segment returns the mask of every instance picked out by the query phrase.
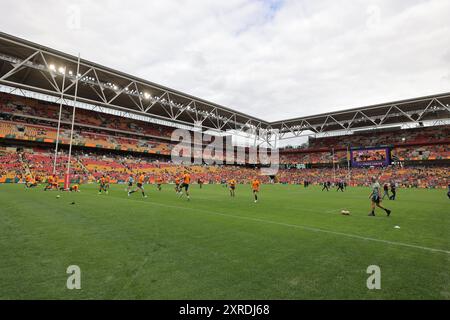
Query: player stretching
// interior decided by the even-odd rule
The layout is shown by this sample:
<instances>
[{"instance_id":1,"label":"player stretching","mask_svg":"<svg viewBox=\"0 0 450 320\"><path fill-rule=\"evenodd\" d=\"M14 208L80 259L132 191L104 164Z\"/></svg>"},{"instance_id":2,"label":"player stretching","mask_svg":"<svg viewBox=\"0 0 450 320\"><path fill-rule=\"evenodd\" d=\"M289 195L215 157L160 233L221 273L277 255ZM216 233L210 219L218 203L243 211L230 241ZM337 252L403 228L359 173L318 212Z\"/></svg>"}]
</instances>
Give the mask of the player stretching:
<instances>
[{"instance_id":1,"label":"player stretching","mask_svg":"<svg viewBox=\"0 0 450 320\"><path fill-rule=\"evenodd\" d=\"M252 180L251 184L252 190L254 197L254 202L256 203L258 200L258 196L260 184L260 182L256 177Z\"/></svg>"},{"instance_id":2,"label":"player stretching","mask_svg":"<svg viewBox=\"0 0 450 320\"><path fill-rule=\"evenodd\" d=\"M29 183L29 188L37 187L37 183L36 179L32 177Z\"/></svg>"},{"instance_id":3,"label":"player stretching","mask_svg":"<svg viewBox=\"0 0 450 320\"><path fill-rule=\"evenodd\" d=\"M128 196L129 196L133 193L137 192L139 190L141 191L144 198L147 198L147 195L145 195L144 189L143 185L145 180L145 177L143 173L139 174L138 175L138 180L136 189L133 190L128 192Z\"/></svg>"},{"instance_id":4,"label":"player stretching","mask_svg":"<svg viewBox=\"0 0 450 320\"><path fill-rule=\"evenodd\" d=\"M183 176L183 182L180 187L179 190L179 194L181 198L183 195L183 189L186 191L184 191L186 195L188 200L190 200L189 189L190 182L191 178L190 174L186 172Z\"/></svg>"},{"instance_id":5,"label":"player stretching","mask_svg":"<svg viewBox=\"0 0 450 320\"><path fill-rule=\"evenodd\" d=\"M29 188L30 186L30 182L32 178L31 174L27 174L25 178L25 184L26 188Z\"/></svg>"},{"instance_id":6,"label":"player stretching","mask_svg":"<svg viewBox=\"0 0 450 320\"><path fill-rule=\"evenodd\" d=\"M32 188L37 186L37 182L36 181L31 174L28 174L26 177L26 188Z\"/></svg>"},{"instance_id":7,"label":"player stretching","mask_svg":"<svg viewBox=\"0 0 450 320\"><path fill-rule=\"evenodd\" d=\"M54 188L55 188L55 182L57 185L57 179L56 175L49 175L47 179L47 185L44 189L44 191L50 190Z\"/></svg>"},{"instance_id":8,"label":"player stretching","mask_svg":"<svg viewBox=\"0 0 450 320\"><path fill-rule=\"evenodd\" d=\"M235 179L231 179L228 184L229 184L229 188L230 194L231 197L235 197L236 180Z\"/></svg>"},{"instance_id":9,"label":"player stretching","mask_svg":"<svg viewBox=\"0 0 450 320\"><path fill-rule=\"evenodd\" d=\"M391 210L384 208L381 204L382 201L381 196L381 189L380 185L375 176L373 176L372 179L372 191L369 197L371 200L371 213L369 213L369 216L375 216L375 206L376 206L382 209L386 212L387 216L390 216L391 212Z\"/></svg>"}]
</instances>

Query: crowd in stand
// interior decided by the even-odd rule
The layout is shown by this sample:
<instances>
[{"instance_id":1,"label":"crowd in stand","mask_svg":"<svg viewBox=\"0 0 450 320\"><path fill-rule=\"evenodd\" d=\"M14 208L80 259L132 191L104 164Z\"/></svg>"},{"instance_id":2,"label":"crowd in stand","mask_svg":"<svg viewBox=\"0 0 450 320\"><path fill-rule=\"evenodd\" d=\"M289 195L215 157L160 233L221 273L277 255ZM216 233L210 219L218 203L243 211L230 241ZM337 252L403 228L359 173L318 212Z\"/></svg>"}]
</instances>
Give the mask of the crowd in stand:
<instances>
[{"instance_id":1,"label":"crowd in stand","mask_svg":"<svg viewBox=\"0 0 450 320\"><path fill-rule=\"evenodd\" d=\"M392 154L393 159L401 161L410 160L408 161L429 160L437 160L450 159L450 144L443 145L431 145L408 147L401 147L393 149Z\"/></svg>"},{"instance_id":2,"label":"crowd in stand","mask_svg":"<svg viewBox=\"0 0 450 320\"><path fill-rule=\"evenodd\" d=\"M346 162L347 158L347 146L354 147L359 147L381 145L392 145L392 159L399 161L414 160L443 160L450 159L450 125L435 127L423 127L405 130L387 131L372 133L361 133L352 135L315 138L310 137L306 148L301 149L285 148L280 150L280 164L317 164ZM79 108L76 113L76 124L73 136L73 144L88 147L170 155L174 145L168 140L163 140L169 138L173 128ZM54 143L57 137L56 129L59 112L59 105L47 102L1 93L0 98L0 138L4 137L21 140L34 140ZM69 124L72 114L72 107L64 105L62 115L63 122L59 140L63 144L68 144L70 140L70 128Z\"/></svg>"},{"instance_id":3,"label":"crowd in stand","mask_svg":"<svg viewBox=\"0 0 450 320\"><path fill-rule=\"evenodd\" d=\"M173 128L169 127L133 119L120 117L110 114L93 111L85 109L77 108L75 119L75 123L88 125L101 128L124 131L147 136L163 137L170 138ZM57 121L59 116L59 104L28 98L2 93L0 93L0 113L6 115L10 115L35 118L46 119ZM64 105L62 109L61 121L71 124L72 118L72 107Z\"/></svg>"},{"instance_id":4,"label":"crowd in stand","mask_svg":"<svg viewBox=\"0 0 450 320\"><path fill-rule=\"evenodd\" d=\"M0 176L12 178L17 177L21 177L22 171L23 171L23 167L20 161L20 159L18 154L14 152L15 153L0 153Z\"/></svg>"},{"instance_id":5,"label":"crowd in stand","mask_svg":"<svg viewBox=\"0 0 450 320\"><path fill-rule=\"evenodd\" d=\"M400 130L398 129L392 129L383 131L359 133L356 133L352 135L324 137L317 138L309 137L307 144L297 148L287 147L286 151L297 149L308 149L312 150L329 149L333 148L336 150L345 149L349 146L354 148L371 146L388 145L399 146L417 144L425 144L429 143L431 138L433 142L449 143L450 135L450 126L440 126L436 127L420 127Z\"/></svg>"},{"instance_id":6,"label":"crowd in stand","mask_svg":"<svg viewBox=\"0 0 450 320\"><path fill-rule=\"evenodd\" d=\"M335 152L327 151L325 152L307 152L285 153L280 153L280 163L283 164L301 164L299 163L307 164L330 163L334 162L336 163L346 161L347 157L347 151L337 151Z\"/></svg>"},{"instance_id":7,"label":"crowd in stand","mask_svg":"<svg viewBox=\"0 0 450 320\"><path fill-rule=\"evenodd\" d=\"M247 183L256 176L264 183L302 184L306 181L313 185L323 184L325 182L336 183L344 180L349 186L367 186L371 183L367 177L378 176L383 183L394 183L401 187L413 187L428 188L445 187L450 183L448 167L403 167L391 166L383 168L353 168L290 169L281 169L273 176L261 175L260 169L241 166L220 165L177 165L156 159L138 157L129 155L85 153L81 152L74 152L71 163L72 180L83 182L95 182L104 174L108 175L114 182L125 182L130 175L135 175L139 172L145 174L150 184L160 178L166 183L172 183L185 171L190 171L194 182L200 180L206 183L220 183L234 178L239 183ZM45 177L53 173L53 154L48 150L42 150L34 152L6 153L0 156L0 161L2 169L1 175L20 179L26 174L27 170L36 176ZM67 155L63 152L58 156L57 171L62 179L66 171Z\"/></svg>"},{"instance_id":8,"label":"crowd in stand","mask_svg":"<svg viewBox=\"0 0 450 320\"><path fill-rule=\"evenodd\" d=\"M171 183L184 169L190 171L195 181L199 179L207 183L218 183L232 178L242 183L248 181L260 172L256 169L239 166L200 165L186 166L178 166L171 163L168 159L174 145L167 139L171 134L173 128L103 113L77 108L73 141L73 145L83 147L83 151L74 151L71 163L72 174L80 181L96 181L102 174L107 174L115 181L125 181L129 175L139 171L145 173L151 182L159 178ZM362 147L380 145L391 145L391 156L394 161L421 161L450 160L450 125L434 127L424 127L404 130L388 131L319 138L310 138L306 147L300 149L286 148L280 150L280 164L342 164L347 162L347 147ZM20 180L25 173L31 172L35 175L44 176L52 173L54 157L53 150L57 135L56 129L59 112L59 105L28 98L0 93L0 139L36 141L48 143L48 147L41 150L35 148L24 152L8 152L0 149L0 182L4 182L5 178ZM307 181L317 185L326 181L334 182L345 180L351 185L367 185L367 176L376 175L387 181L392 181L406 187L425 187L446 186L448 182L448 169L442 167L417 167L355 168L351 170L326 168L320 169L281 169L275 177L261 176L262 182L299 183ZM62 145L68 144L70 139L69 125L72 114L72 107L64 106L62 114L62 123L59 140ZM67 156L62 150L57 162L56 171L62 174L67 168ZM122 150L122 154L112 153L107 150Z\"/></svg>"},{"instance_id":9,"label":"crowd in stand","mask_svg":"<svg viewBox=\"0 0 450 320\"><path fill-rule=\"evenodd\" d=\"M76 127L73 136L73 144L91 147L96 147L108 149L115 149L142 152L148 152L164 154L169 154L172 147L171 143L159 141L156 139L144 139L136 137L129 137L125 134L119 133L103 132L100 130L92 128L82 128ZM56 141L57 137L57 129L43 126L46 123L33 124L12 122L8 121L0 121L0 137L5 137L20 140L30 140L50 142ZM60 130L59 140L64 144L69 144L70 138L70 129L63 126Z\"/></svg>"},{"instance_id":10,"label":"crowd in stand","mask_svg":"<svg viewBox=\"0 0 450 320\"><path fill-rule=\"evenodd\" d=\"M76 128L73 137L73 144L82 146L121 150L141 152L147 152L161 154L170 155L173 147L171 143L159 141L156 139L137 139L138 137L133 138L121 133L102 132L99 130L91 128ZM392 149L392 158L399 161L412 160L435 160L450 159L450 143L444 144L415 145L406 147L397 147ZM52 141L56 141L57 133L56 128L50 128L36 125L15 123L0 120L0 136L14 138L20 140L40 140L45 141L48 139ZM347 151L343 150L334 152L328 151L317 152L305 150L297 150L297 152L287 152L282 150L280 153L280 163L285 164L295 164L302 163L306 164L331 163L345 162L347 158ZM64 144L68 144L70 139L70 130L63 127L60 132L60 141Z\"/></svg>"}]
</instances>

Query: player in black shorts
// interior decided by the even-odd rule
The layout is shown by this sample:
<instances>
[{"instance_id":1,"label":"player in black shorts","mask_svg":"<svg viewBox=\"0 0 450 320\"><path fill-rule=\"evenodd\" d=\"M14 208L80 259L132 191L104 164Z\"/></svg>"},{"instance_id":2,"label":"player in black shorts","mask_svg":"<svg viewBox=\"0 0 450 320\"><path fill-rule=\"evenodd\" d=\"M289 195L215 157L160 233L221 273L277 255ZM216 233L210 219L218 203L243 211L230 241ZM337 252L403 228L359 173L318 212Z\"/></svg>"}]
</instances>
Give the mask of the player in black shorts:
<instances>
[{"instance_id":1,"label":"player in black shorts","mask_svg":"<svg viewBox=\"0 0 450 320\"><path fill-rule=\"evenodd\" d=\"M340 180L337 184L337 190L335 191L339 191L339 190L343 192L344 192L344 183L341 181Z\"/></svg>"},{"instance_id":2,"label":"player in black shorts","mask_svg":"<svg viewBox=\"0 0 450 320\"><path fill-rule=\"evenodd\" d=\"M138 179L137 186L135 189L128 192L128 196L129 196L134 193L138 191L139 189L141 192L143 197L146 198L147 198L147 195L145 193L143 183L144 185L145 179L145 175L142 173L138 174Z\"/></svg>"},{"instance_id":3,"label":"player in black shorts","mask_svg":"<svg viewBox=\"0 0 450 320\"><path fill-rule=\"evenodd\" d=\"M176 179L175 177L175 191L178 195L180 192L181 178L177 177Z\"/></svg>"},{"instance_id":4,"label":"player in black shorts","mask_svg":"<svg viewBox=\"0 0 450 320\"><path fill-rule=\"evenodd\" d=\"M188 172L185 172L184 176L183 174L183 181L180 187L179 188L180 191L179 192L180 197L184 196L183 195L183 189L185 190L184 194L185 193L188 200L190 200L189 187L191 180L191 176Z\"/></svg>"},{"instance_id":5,"label":"player in black shorts","mask_svg":"<svg viewBox=\"0 0 450 320\"><path fill-rule=\"evenodd\" d=\"M126 190L125 188L125 191L130 192L134 182L134 179L132 175L130 175L128 179L128 185Z\"/></svg>"},{"instance_id":6,"label":"player in black shorts","mask_svg":"<svg viewBox=\"0 0 450 320\"><path fill-rule=\"evenodd\" d=\"M375 216L375 206L376 206L382 209L386 212L387 216L389 217L391 213L391 210L384 208L381 204L382 200L381 195L381 188L379 182L378 182L376 177L372 177L372 191L369 197L371 200L371 213L369 213L369 216Z\"/></svg>"},{"instance_id":7,"label":"player in black shorts","mask_svg":"<svg viewBox=\"0 0 450 320\"><path fill-rule=\"evenodd\" d=\"M389 192L389 187L387 183L386 182L383 186L383 190L384 192L382 197L383 201L386 196L387 196L389 200L390 197Z\"/></svg>"},{"instance_id":8,"label":"player in black shorts","mask_svg":"<svg viewBox=\"0 0 450 320\"><path fill-rule=\"evenodd\" d=\"M390 184L391 192L391 196L388 198L391 200L395 200L396 198L396 186L395 182L391 182Z\"/></svg>"}]
</instances>

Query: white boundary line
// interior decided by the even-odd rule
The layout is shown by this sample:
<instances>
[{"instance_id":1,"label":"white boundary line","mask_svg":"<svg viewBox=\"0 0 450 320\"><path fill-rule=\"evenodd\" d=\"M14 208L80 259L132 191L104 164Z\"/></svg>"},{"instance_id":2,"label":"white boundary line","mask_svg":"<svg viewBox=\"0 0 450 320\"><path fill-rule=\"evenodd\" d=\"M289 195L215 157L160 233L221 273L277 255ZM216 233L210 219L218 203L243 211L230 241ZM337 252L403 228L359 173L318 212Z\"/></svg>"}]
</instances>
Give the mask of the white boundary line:
<instances>
[{"instance_id":1,"label":"white boundary line","mask_svg":"<svg viewBox=\"0 0 450 320\"><path fill-rule=\"evenodd\" d=\"M228 214L201 209L185 207L164 204L156 202L143 202L150 204L165 207L178 209L195 211L227 217L270 224L294 228L315 232L325 233L347 237L366 241L370 241L388 244L392 245L412 248L424 250L432 252L438 252L448 254L450 255L450 250L439 249L416 245L393 241L386 240L367 237L351 234L329 230L318 228L305 226L274 221L257 218L247 217ZM128 200L127 199L119 197L113 197L121 199Z\"/></svg>"}]
</instances>

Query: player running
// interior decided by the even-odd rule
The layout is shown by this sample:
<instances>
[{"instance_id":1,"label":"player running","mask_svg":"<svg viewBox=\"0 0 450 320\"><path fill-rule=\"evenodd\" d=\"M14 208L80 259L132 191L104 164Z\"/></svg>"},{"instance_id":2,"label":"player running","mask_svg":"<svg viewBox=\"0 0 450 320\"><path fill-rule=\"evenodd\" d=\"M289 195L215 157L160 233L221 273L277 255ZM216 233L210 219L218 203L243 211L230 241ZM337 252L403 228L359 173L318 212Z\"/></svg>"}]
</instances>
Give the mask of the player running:
<instances>
[{"instance_id":1,"label":"player running","mask_svg":"<svg viewBox=\"0 0 450 320\"><path fill-rule=\"evenodd\" d=\"M105 175L105 187L106 191L105 191L107 195L109 193L110 183L110 179L109 175Z\"/></svg>"},{"instance_id":2,"label":"player running","mask_svg":"<svg viewBox=\"0 0 450 320\"><path fill-rule=\"evenodd\" d=\"M391 213L391 210L384 208L381 204L382 201L381 196L381 188L379 183L376 177L374 175L372 178L372 191L369 197L371 200L371 213L369 213L369 216L375 216L375 206L376 206L382 209L386 212L387 216L389 217Z\"/></svg>"},{"instance_id":3,"label":"player running","mask_svg":"<svg viewBox=\"0 0 450 320\"><path fill-rule=\"evenodd\" d=\"M389 186L386 182L383 186L383 190L384 192L382 197L383 201L385 197L388 197L388 199L390 198L389 191Z\"/></svg>"},{"instance_id":4,"label":"player running","mask_svg":"<svg viewBox=\"0 0 450 320\"><path fill-rule=\"evenodd\" d=\"M329 191L328 182L324 181L323 184L322 192L323 191L325 191L323 190Z\"/></svg>"},{"instance_id":5,"label":"player running","mask_svg":"<svg viewBox=\"0 0 450 320\"><path fill-rule=\"evenodd\" d=\"M128 179L128 185L126 190L125 188L125 191L130 192L131 189L133 185L134 181L134 179L132 175L130 174L129 178Z\"/></svg>"},{"instance_id":6,"label":"player running","mask_svg":"<svg viewBox=\"0 0 450 320\"><path fill-rule=\"evenodd\" d=\"M164 180L160 177L158 177L157 180L157 187L158 191L161 191L162 190L162 186L161 188L163 181Z\"/></svg>"},{"instance_id":7,"label":"player running","mask_svg":"<svg viewBox=\"0 0 450 320\"><path fill-rule=\"evenodd\" d=\"M99 182L99 187L98 194L101 194L103 190L106 193L104 194L108 194L108 192L106 187L107 179L106 181L106 177L105 175L101 175L103 176L99 179L98 184Z\"/></svg>"},{"instance_id":8,"label":"player running","mask_svg":"<svg viewBox=\"0 0 450 320\"><path fill-rule=\"evenodd\" d=\"M235 179L232 179L228 182L230 194L231 197L235 197L236 181Z\"/></svg>"},{"instance_id":9,"label":"player running","mask_svg":"<svg viewBox=\"0 0 450 320\"><path fill-rule=\"evenodd\" d=\"M254 202L257 203L258 199L259 188L260 186L260 182L256 177L252 180L251 184L252 190L254 197Z\"/></svg>"},{"instance_id":10,"label":"player running","mask_svg":"<svg viewBox=\"0 0 450 320\"><path fill-rule=\"evenodd\" d=\"M181 192L180 191L181 178L177 177L175 179L175 191L177 194Z\"/></svg>"},{"instance_id":11,"label":"player running","mask_svg":"<svg viewBox=\"0 0 450 320\"><path fill-rule=\"evenodd\" d=\"M395 182L391 182L390 184L391 190L391 196L388 198L391 200L395 200L396 198L396 184Z\"/></svg>"},{"instance_id":12,"label":"player running","mask_svg":"<svg viewBox=\"0 0 450 320\"><path fill-rule=\"evenodd\" d=\"M144 198L147 198L147 196L144 191L144 187L143 185L145 181L145 177L143 173L140 173L137 180L138 180L136 189L128 192L128 196L129 196L133 193L137 192L139 190L141 191Z\"/></svg>"},{"instance_id":13,"label":"player running","mask_svg":"<svg viewBox=\"0 0 450 320\"><path fill-rule=\"evenodd\" d=\"M184 188L184 193L186 194L188 201L190 200L189 189L191 178L190 174L187 172L186 171L184 175L183 176L183 182L180 187L179 190L179 194L181 198L183 195L183 190Z\"/></svg>"}]
</instances>

